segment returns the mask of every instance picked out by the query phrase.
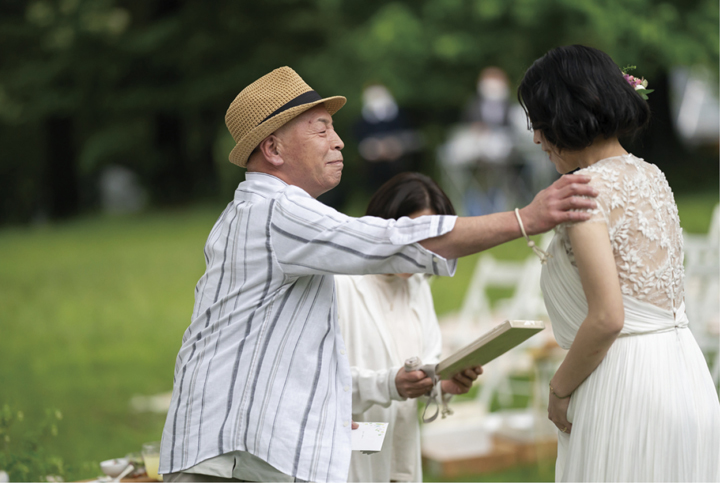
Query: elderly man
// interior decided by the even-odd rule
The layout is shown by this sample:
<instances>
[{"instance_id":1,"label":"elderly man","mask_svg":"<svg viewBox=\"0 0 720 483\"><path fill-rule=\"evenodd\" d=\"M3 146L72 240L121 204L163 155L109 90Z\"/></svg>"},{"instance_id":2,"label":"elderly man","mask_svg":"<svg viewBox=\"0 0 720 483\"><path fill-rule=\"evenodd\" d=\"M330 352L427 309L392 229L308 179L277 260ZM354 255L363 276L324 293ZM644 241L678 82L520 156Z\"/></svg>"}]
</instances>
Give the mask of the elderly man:
<instances>
[{"instance_id":1,"label":"elderly man","mask_svg":"<svg viewBox=\"0 0 720 483\"><path fill-rule=\"evenodd\" d=\"M454 274L456 259L522 236L514 213L502 213L479 217L428 216L394 221L370 217L349 218L314 199L339 183L343 167L343 142L333 128L332 115L345 104L345 97L322 98L287 66L266 75L243 90L229 107L225 121L237 144L230 154L230 162L247 167L247 175L210 233L205 249L206 271L196 286L194 312L177 357L172 401L163 434L160 471L167 481L343 481L347 478L351 449L351 373L336 316L333 274L404 273ZM582 196L595 194L582 177L566 176L538 195L531 204L519 211L528 234L545 232L560 222L587 219L586 214L569 210L595 207L594 202Z\"/></svg>"}]
</instances>

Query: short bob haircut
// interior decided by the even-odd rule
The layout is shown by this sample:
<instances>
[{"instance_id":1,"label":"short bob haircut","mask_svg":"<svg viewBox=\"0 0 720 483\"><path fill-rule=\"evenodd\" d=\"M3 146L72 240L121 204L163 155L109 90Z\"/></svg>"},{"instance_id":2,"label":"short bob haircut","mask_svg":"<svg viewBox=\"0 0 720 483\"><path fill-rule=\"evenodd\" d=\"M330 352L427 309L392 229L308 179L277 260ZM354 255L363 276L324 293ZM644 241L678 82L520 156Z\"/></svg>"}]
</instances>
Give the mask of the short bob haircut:
<instances>
[{"instance_id":1,"label":"short bob haircut","mask_svg":"<svg viewBox=\"0 0 720 483\"><path fill-rule=\"evenodd\" d=\"M381 186L371 199L365 215L389 219L398 219L404 216L408 216L428 208L438 215L456 215L454 208L447 196L433 180L423 174L412 172L404 172L395 176Z\"/></svg>"},{"instance_id":2,"label":"short bob haircut","mask_svg":"<svg viewBox=\"0 0 720 483\"><path fill-rule=\"evenodd\" d=\"M534 130L541 130L545 139L560 150L581 150L591 145L599 135L607 139L614 136L632 138L648 124L650 117L650 110L647 103L624 78L621 70L608 55L600 50L579 45L572 45L555 48L536 60L526 72L518 89L518 98Z\"/></svg>"}]
</instances>

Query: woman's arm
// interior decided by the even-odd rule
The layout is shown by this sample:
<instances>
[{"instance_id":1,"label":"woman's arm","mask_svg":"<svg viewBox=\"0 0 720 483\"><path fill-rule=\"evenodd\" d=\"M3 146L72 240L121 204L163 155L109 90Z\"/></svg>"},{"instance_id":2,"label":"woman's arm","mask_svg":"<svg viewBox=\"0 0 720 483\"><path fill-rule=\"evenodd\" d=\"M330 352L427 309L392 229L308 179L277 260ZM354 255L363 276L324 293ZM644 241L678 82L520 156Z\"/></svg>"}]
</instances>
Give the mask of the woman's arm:
<instances>
[{"instance_id":1,"label":"woman's arm","mask_svg":"<svg viewBox=\"0 0 720 483\"><path fill-rule=\"evenodd\" d=\"M607 224L600 222L590 222L568 227L568 232L585 295L588 303L588 315L580 327L565 359L552 379L551 384L555 394L550 393L549 410L549 417L560 429L570 431L571 426L567 419L567 409L572 392L590 375L601 362L624 326L624 311L622 297L615 262L609 238Z\"/></svg>"}]
</instances>

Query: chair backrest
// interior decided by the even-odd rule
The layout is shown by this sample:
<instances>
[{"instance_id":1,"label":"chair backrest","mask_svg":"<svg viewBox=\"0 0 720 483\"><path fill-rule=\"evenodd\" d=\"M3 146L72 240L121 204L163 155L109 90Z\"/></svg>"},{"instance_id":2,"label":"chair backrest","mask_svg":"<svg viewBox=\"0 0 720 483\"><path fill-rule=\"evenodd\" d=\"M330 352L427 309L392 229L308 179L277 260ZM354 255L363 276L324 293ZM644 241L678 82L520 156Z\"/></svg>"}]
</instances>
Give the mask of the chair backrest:
<instances>
[{"instance_id":1,"label":"chair backrest","mask_svg":"<svg viewBox=\"0 0 720 483\"><path fill-rule=\"evenodd\" d=\"M720 205L716 205L713 213L709 230L706 235L690 234L684 234L685 268L685 301L687 314L690 321L690 327L704 352L709 351L717 351L720 326Z\"/></svg>"},{"instance_id":2,"label":"chair backrest","mask_svg":"<svg viewBox=\"0 0 720 483\"><path fill-rule=\"evenodd\" d=\"M524 261L499 260L487 253L482 254L477 262L470 282L466 291L459 315L461 323L470 325L481 324L485 321L502 319L533 319L539 317L546 318L546 313L540 287L540 279L542 266L539 260L528 249L529 255ZM497 308L493 311L487 291L493 288L506 288L513 289L513 295L508 299L502 300L497 304ZM553 236L553 232L548 232L540 239L539 246L547 248Z\"/></svg>"}]
</instances>

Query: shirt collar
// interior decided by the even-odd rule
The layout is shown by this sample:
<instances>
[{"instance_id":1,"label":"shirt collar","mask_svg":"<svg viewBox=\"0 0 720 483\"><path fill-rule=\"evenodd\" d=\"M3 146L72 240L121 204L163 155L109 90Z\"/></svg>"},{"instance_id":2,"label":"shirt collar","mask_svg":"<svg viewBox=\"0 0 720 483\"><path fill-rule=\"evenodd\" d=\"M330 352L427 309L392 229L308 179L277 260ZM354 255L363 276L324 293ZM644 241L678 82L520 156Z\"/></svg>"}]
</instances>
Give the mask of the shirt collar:
<instances>
[{"instance_id":1,"label":"shirt collar","mask_svg":"<svg viewBox=\"0 0 720 483\"><path fill-rule=\"evenodd\" d=\"M247 181L251 181L253 182L272 185L276 185L280 187L285 187L289 185L279 178L269 174L261 172L246 172L245 177Z\"/></svg>"},{"instance_id":2,"label":"shirt collar","mask_svg":"<svg viewBox=\"0 0 720 483\"><path fill-rule=\"evenodd\" d=\"M236 201L238 201L245 198L247 190L258 193L276 193L282 191L289 186L287 183L275 176L266 173L258 172L246 172L245 177L246 179L238 186L234 197Z\"/></svg>"}]
</instances>

